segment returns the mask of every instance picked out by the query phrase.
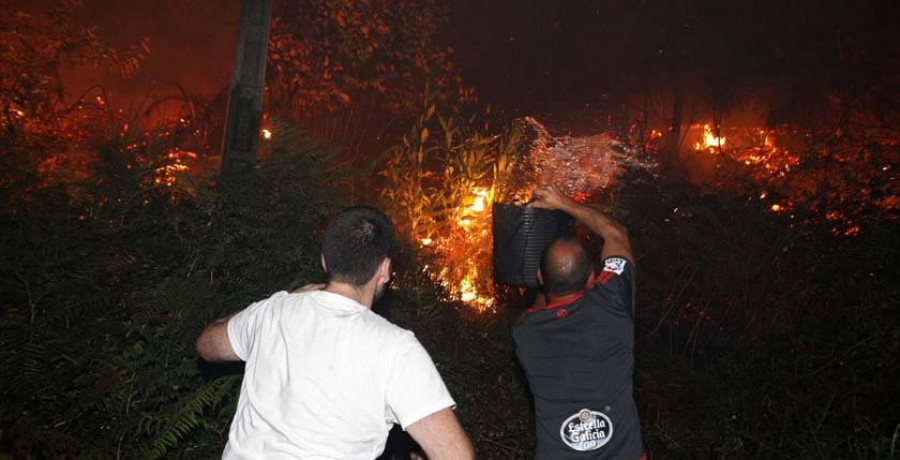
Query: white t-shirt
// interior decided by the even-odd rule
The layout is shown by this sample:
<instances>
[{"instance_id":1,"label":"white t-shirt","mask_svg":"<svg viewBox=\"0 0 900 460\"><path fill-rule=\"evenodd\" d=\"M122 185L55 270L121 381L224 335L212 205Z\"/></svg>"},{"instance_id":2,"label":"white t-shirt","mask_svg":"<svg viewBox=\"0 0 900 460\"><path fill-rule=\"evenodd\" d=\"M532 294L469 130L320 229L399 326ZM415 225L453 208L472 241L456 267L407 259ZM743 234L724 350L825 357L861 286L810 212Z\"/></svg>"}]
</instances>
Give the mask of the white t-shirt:
<instances>
[{"instance_id":1,"label":"white t-shirt","mask_svg":"<svg viewBox=\"0 0 900 460\"><path fill-rule=\"evenodd\" d=\"M268 299L253 304L228 320L227 331L232 348L246 365L238 406L230 428L229 439L223 454L223 459L374 459L383 452L389 430L395 422L405 428L426 416L455 404L428 354L410 331L397 327L353 300L324 290L301 294L277 293Z\"/></svg>"}]
</instances>

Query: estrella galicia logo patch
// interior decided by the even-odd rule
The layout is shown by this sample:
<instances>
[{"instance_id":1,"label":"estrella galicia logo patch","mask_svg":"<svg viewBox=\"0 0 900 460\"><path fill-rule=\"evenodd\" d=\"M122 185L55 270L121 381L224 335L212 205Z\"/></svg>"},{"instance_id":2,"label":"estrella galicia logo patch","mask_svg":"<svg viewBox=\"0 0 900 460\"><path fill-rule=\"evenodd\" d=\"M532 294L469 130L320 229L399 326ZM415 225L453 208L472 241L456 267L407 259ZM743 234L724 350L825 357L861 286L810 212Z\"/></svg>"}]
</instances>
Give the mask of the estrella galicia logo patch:
<instances>
[{"instance_id":1,"label":"estrella galicia logo patch","mask_svg":"<svg viewBox=\"0 0 900 460\"><path fill-rule=\"evenodd\" d=\"M613 434L613 426L608 416L600 412L583 409L567 418L562 424L560 430L560 435L563 442L576 451L591 451L596 450L608 443Z\"/></svg>"},{"instance_id":2,"label":"estrella galicia logo patch","mask_svg":"<svg viewBox=\"0 0 900 460\"><path fill-rule=\"evenodd\" d=\"M621 275L624 270L625 266L627 262L625 259L613 257L605 260L604 267L603 271L608 272L613 272L617 275Z\"/></svg>"}]
</instances>

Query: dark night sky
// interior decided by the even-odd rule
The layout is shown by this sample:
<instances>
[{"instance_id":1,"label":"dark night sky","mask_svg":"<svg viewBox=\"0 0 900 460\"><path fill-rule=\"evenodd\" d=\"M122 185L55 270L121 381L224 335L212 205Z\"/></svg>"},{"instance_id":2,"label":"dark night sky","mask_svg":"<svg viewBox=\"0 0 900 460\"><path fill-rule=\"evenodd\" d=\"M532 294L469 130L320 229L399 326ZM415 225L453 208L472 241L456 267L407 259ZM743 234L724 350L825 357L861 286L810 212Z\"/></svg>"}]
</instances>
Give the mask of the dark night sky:
<instances>
[{"instance_id":1,"label":"dark night sky","mask_svg":"<svg viewBox=\"0 0 900 460\"><path fill-rule=\"evenodd\" d=\"M807 0L788 2L770 0L742 1L685 0L583 1L454 0L450 41L454 43L467 82L476 86L483 95L507 105L529 104L542 107L555 100L575 107L580 102L596 102L603 94L649 78L656 85L667 84L669 67L696 79L695 73L704 74L706 79L777 79L785 75L795 75L802 79L847 67L838 72L867 71L841 61L854 54L898 58L900 7L897 2L847 1L824 2Z\"/></svg>"},{"instance_id":2,"label":"dark night sky","mask_svg":"<svg viewBox=\"0 0 900 460\"><path fill-rule=\"evenodd\" d=\"M450 12L450 21L441 34L444 41L454 48L465 82L476 87L482 99L518 113L530 111L560 112L599 103L630 86L666 86L673 68L701 83L760 78L779 79L780 75L817 76L848 64L837 62L844 51L864 48L868 54L897 57L899 7L896 2L870 2L802 0L785 5L781 1L645 0L564 1L484 0L445 0ZM124 100L173 91L171 84L179 84L191 91L210 95L227 85L236 40L240 0L85 0L80 19L86 24L96 24L101 37L124 46L146 36L153 40L153 53L135 81L126 84L95 71L77 71L71 93L100 80ZM31 7L44 7L52 0L40 0ZM837 71L846 74L858 71L852 68Z\"/></svg>"}]
</instances>

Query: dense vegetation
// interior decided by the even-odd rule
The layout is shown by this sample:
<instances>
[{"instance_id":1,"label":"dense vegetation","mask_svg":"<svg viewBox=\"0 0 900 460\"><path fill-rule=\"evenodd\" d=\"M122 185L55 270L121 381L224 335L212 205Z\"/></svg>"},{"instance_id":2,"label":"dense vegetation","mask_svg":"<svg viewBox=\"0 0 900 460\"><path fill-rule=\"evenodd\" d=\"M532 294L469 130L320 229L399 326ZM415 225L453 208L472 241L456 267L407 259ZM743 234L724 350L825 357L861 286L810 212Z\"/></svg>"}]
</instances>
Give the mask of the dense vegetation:
<instances>
[{"instance_id":1,"label":"dense vegetation","mask_svg":"<svg viewBox=\"0 0 900 460\"><path fill-rule=\"evenodd\" d=\"M204 324L265 294L316 278L317 231L340 198L327 187L322 165L329 151L308 144L277 151L254 174L239 181L197 184L196 195L176 196L165 186L152 186L152 174L115 145L106 146L93 179L78 185L84 194L78 199L53 186L30 194L25 204L2 207L2 309L0 335L3 450L18 457L58 458L75 457L156 457L178 443L183 454L207 459L219 446L240 379L233 377L215 378L194 356L193 341Z\"/></svg>"},{"instance_id":2,"label":"dense vegetation","mask_svg":"<svg viewBox=\"0 0 900 460\"><path fill-rule=\"evenodd\" d=\"M664 179L650 183L636 179L619 193L618 210L631 229L638 256L636 397L648 451L656 458L896 458L900 417L894 403L900 391L896 362L900 359L900 332L898 320L897 227L895 223L875 224L856 238L835 237L826 230L793 229L790 220L725 194L701 196L691 187ZM405 317L404 322L414 327L440 363L458 399L463 419L485 458L530 458L533 446L530 402L513 358L509 328L528 301L513 294L493 316L461 315L471 320L461 322L456 317L419 326L421 315ZM420 295L409 295L402 304L428 310Z\"/></svg>"},{"instance_id":3,"label":"dense vegetation","mask_svg":"<svg viewBox=\"0 0 900 460\"><path fill-rule=\"evenodd\" d=\"M208 458L221 449L237 393L240 369L206 365L194 357L193 340L207 322L269 293L320 279L316 263L319 231L327 216L343 202L339 190L329 187L328 149L289 135L290 140L241 181L194 179L192 195L148 181L148 171L113 142L100 151L97 173L78 185L79 194L52 186L32 188L25 200L5 201L2 214L0 352L2 453L16 458L127 457ZM723 194L700 196L689 186L663 179L636 178L618 192L617 209L632 229L639 259L636 394L649 451L660 458L681 457L769 458L818 456L825 458L893 458L897 450L899 357L897 223L879 221L854 238L836 237L825 231L792 227L789 220ZM399 286L383 306L391 319L415 331L433 355L458 402L460 414L484 458L528 458L533 441L528 393L515 365L508 330L526 299L509 292L494 314L477 314L463 305L439 301L438 291L418 268L425 263L408 250L400 265Z\"/></svg>"}]
</instances>

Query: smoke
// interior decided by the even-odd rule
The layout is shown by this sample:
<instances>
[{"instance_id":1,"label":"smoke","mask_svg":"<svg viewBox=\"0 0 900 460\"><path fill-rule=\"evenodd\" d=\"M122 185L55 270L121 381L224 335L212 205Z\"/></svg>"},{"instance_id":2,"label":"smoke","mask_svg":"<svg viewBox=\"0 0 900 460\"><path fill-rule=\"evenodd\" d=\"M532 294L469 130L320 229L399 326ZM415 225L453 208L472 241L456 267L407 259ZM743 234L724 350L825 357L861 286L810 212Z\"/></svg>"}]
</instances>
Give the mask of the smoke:
<instances>
[{"instance_id":1,"label":"smoke","mask_svg":"<svg viewBox=\"0 0 900 460\"><path fill-rule=\"evenodd\" d=\"M147 98L160 99L170 96L181 97L183 92L196 96L207 97L227 88L233 63L240 15L240 2L215 0L84 0L75 12L76 26L81 27L96 27L97 36L118 48L125 49L147 36L151 41L151 54L134 77L125 79L93 66L81 66L59 69L67 98L75 98L87 88L97 84L105 87L111 107L120 108L137 105ZM16 6L38 17L57 2L53 0L38 0L30 2L19 1Z\"/></svg>"}]
</instances>

